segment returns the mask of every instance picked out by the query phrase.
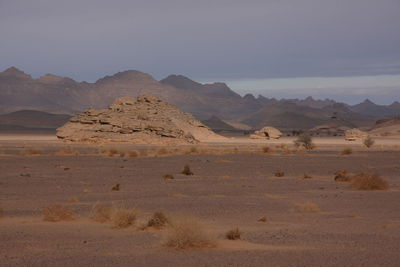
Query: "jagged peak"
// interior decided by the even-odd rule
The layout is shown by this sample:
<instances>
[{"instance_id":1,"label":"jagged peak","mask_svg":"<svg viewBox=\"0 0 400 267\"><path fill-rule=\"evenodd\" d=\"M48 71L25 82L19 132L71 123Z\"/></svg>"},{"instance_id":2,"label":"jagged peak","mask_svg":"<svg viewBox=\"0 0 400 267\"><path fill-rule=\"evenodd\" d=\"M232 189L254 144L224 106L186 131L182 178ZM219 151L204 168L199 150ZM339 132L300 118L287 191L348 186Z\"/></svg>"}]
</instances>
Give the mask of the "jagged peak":
<instances>
[{"instance_id":1,"label":"jagged peak","mask_svg":"<svg viewBox=\"0 0 400 267\"><path fill-rule=\"evenodd\" d=\"M19 69L13 66L9 68L8 68L4 71L0 73L0 75L10 77L15 77L27 79L32 79L32 77Z\"/></svg>"},{"instance_id":2,"label":"jagged peak","mask_svg":"<svg viewBox=\"0 0 400 267\"><path fill-rule=\"evenodd\" d=\"M125 70L127 71L118 72L113 75L109 76L106 76L96 81L96 83L106 82L112 80L118 79L129 80L138 78L138 77L147 79L152 80L154 80L154 78L150 75L146 73L141 72L136 70Z\"/></svg>"},{"instance_id":3,"label":"jagged peak","mask_svg":"<svg viewBox=\"0 0 400 267\"><path fill-rule=\"evenodd\" d=\"M244 98L242 99L252 100L256 100L256 99L253 94L249 93L248 93L242 97Z\"/></svg>"},{"instance_id":4,"label":"jagged peak","mask_svg":"<svg viewBox=\"0 0 400 267\"><path fill-rule=\"evenodd\" d=\"M74 80L70 78L58 76L53 74L46 74L37 79L37 81L44 83L55 83L69 81L73 81L74 83Z\"/></svg>"},{"instance_id":5,"label":"jagged peak","mask_svg":"<svg viewBox=\"0 0 400 267\"><path fill-rule=\"evenodd\" d=\"M201 88L202 84L195 81L185 76L181 75L172 74L165 78L161 80L160 79L160 83L171 85L179 89L197 89Z\"/></svg>"}]
</instances>

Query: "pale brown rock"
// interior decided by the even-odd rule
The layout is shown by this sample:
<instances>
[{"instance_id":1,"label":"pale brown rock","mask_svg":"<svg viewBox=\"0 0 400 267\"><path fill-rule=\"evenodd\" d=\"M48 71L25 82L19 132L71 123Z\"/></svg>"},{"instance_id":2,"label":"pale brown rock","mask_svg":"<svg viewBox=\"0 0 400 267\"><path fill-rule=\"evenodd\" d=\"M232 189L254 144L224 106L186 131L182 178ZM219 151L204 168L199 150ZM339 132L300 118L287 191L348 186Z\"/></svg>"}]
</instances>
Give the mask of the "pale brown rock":
<instances>
[{"instance_id":1,"label":"pale brown rock","mask_svg":"<svg viewBox=\"0 0 400 267\"><path fill-rule=\"evenodd\" d=\"M224 139L224 137L218 135L213 132L206 126L197 120L192 115L183 112L171 105L154 96L145 94L137 97L138 98L122 97L117 99L106 109L101 110L89 109L71 118L69 122L57 129L57 137L64 140L75 141L104 142L126 142L140 144L164 144L193 143L215 139Z\"/></svg>"},{"instance_id":2,"label":"pale brown rock","mask_svg":"<svg viewBox=\"0 0 400 267\"><path fill-rule=\"evenodd\" d=\"M283 134L277 129L273 127L267 126L266 126L250 135L250 138L255 139L264 139L262 138L271 139L279 139Z\"/></svg>"},{"instance_id":3,"label":"pale brown rock","mask_svg":"<svg viewBox=\"0 0 400 267\"><path fill-rule=\"evenodd\" d=\"M345 131L345 140L350 141L361 140L367 137L368 135L367 133L360 130L356 128L355 128L353 129L352 129Z\"/></svg>"}]
</instances>

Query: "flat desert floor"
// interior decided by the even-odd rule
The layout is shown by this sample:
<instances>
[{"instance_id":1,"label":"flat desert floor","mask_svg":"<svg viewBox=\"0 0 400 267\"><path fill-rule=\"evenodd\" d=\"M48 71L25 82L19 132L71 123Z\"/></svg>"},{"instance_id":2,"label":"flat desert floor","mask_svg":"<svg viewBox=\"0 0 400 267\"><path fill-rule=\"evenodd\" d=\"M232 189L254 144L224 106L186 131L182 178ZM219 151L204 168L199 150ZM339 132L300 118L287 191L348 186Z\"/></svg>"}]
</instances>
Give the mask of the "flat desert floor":
<instances>
[{"instance_id":1,"label":"flat desert floor","mask_svg":"<svg viewBox=\"0 0 400 267\"><path fill-rule=\"evenodd\" d=\"M339 138L315 138L316 149L308 152L294 149L290 138L274 141L254 141L243 139L231 139L226 142L180 147L159 147L124 145L95 145L65 144L48 137L2 136L0 140L0 206L2 213L0 220L0 266L400 266L400 139L379 139L371 149L363 148L360 143L348 143ZM199 222L203 230L215 239L216 247L179 250L164 245L172 226L156 229L142 227L156 210L163 212L172 221L188 216ZM334 173L339 170L346 170L351 173L377 173L390 184L389 190L367 191L355 190L347 183L334 181ZM117 230L108 222L100 223L93 220L93 207L99 204L112 207L134 208L138 216L132 226ZM73 211L75 219L71 221L51 222L43 220L43 209L55 204L61 204ZM237 227L241 233L241 240L226 240L226 232ZM187 163L194 175L187 176L181 173ZM343 148L353 148L351 155L340 155ZM171 174L175 179L164 179L165 174ZM111 190L117 184L121 185L118 191Z\"/></svg>"}]
</instances>

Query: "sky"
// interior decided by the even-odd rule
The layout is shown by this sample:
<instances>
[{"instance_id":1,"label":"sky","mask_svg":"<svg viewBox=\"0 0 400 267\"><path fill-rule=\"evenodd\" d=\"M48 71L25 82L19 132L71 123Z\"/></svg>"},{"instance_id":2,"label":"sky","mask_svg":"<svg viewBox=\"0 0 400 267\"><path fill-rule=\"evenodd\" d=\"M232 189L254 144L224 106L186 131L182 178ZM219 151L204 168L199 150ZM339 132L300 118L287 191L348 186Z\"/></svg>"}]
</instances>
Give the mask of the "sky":
<instances>
[{"instance_id":1,"label":"sky","mask_svg":"<svg viewBox=\"0 0 400 267\"><path fill-rule=\"evenodd\" d=\"M79 81L94 81L101 77L125 70L134 69L149 73L157 79L161 79L170 74L182 74L199 81L225 81L235 90L242 94L249 92L270 97L291 94L301 96L314 93L321 98L328 96L351 102L360 97L387 103L396 98L400 100L400 46L400 0L192 0L0 0L0 70L15 66L36 77L49 73L71 77ZM373 86L367 81L374 81Z\"/></svg>"}]
</instances>

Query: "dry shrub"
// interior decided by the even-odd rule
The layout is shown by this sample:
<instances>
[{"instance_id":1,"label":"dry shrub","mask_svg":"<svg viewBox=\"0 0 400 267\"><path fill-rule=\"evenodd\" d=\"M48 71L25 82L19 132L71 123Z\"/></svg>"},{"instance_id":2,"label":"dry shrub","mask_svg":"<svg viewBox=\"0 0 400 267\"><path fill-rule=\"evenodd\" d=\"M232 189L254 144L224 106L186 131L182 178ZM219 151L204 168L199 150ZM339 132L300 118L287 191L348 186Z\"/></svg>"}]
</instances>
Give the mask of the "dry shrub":
<instances>
[{"instance_id":1,"label":"dry shrub","mask_svg":"<svg viewBox=\"0 0 400 267\"><path fill-rule=\"evenodd\" d=\"M315 148L315 144L312 142L312 138L311 135L307 134L301 134L294 142L295 146L297 147L301 147L301 146L308 150L311 150Z\"/></svg>"},{"instance_id":2,"label":"dry shrub","mask_svg":"<svg viewBox=\"0 0 400 267\"><path fill-rule=\"evenodd\" d=\"M197 147L194 147L194 146L190 148L190 153L198 153L198 151Z\"/></svg>"},{"instance_id":3,"label":"dry shrub","mask_svg":"<svg viewBox=\"0 0 400 267\"><path fill-rule=\"evenodd\" d=\"M361 173L354 175L351 179L351 185L354 189L361 190L387 190L389 187L388 183L384 180L377 174L373 174Z\"/></svg>"},{"instance_id":4,"label":"dry shrub","mask_svg":"<svg viewBox=\"0 0 400 267\"><path fill-rule=\"evenodd\" d=\"M164 148L162 148L158 150L158 155L167 155L168 153L168 151Z\"/></svg>"},{"instance_id":5,"label":"dry shrub","mask_svg":"<svg viewBox=\"0 0 400 267\"><path fill-rule=\"evenodd\" d=\"M119 183L115 185L110 189L113 191L120 191L120 184Z\"/></svg>"},{"instance_id":6,"label":"dry shrub","mask_svg":"<svg viewBox=\"0 0 400 267\"><path fill-rule=\"evenodd\" d=\"M269 153L271 150L269 146L263 146L262 148L262 152L265 153Z\"/></svg>"},{"instance_id":7,"label":"dry shrub","mask_svg":"<svg viewBox=\"0 0 400 267\"><path fill-rule=\"evenodd\" d=\"M345 182L349 182L351 179L351 174L350 174L345 170L339 170L334 173L334 180L336 181Z\"/></svg>"},{"instance_id":8,"label":"dry shrub","mask_svg":"<svg viewBox=\"0 0 400 267\"><path fill-rule=\"evenodd\" d=\"M71 196L67 199L68 203L78 203L79 201L77 197L75 196Z\"/></svg>"},{"instance_id":9,"label":"dry shrub","mask_svg":"<svg viewBox=\"0 0 400 267\"><path fill-rule=\"evenodd\" d=\"M305 174L303 175L303 179L310 179L313 177L311 175Z\"/></svg>"},{"instance_id":10,"label":"dry shrub","mask_svg":"<svg viewBox=\"0 0 400 267\"><path fill-rule=\"evenodd\" d=\"M149 220L147 224L147 227L153 227L159 229L165 227L169 222L168 218L166 217L164 213L160 212L155 212L151 218Z\"/></svg>"},{"instance_id":11,"label":"dry shrub","mask_svg":"<svg viewBox=\"0 0 400 267\"><path fill-rule=\"evenodd\" d=\"M58 204L55 204L44 209L43 212L43 220L46 221L54 222L65 221L70 221L75 219L73 211L66 207Z\"/></svg>"},{"instance_id":12,"label":"dry shrub","mask_svg":"<svg viewBox=\"0 0 400 267\"><path fill-rule=\"evenodd\" d=\"M369 148L374 145L375 141L372 137L368 136L364 139L363 144L368 148Z\"/></svg>"},{"instance_id":13,"label":"dry shrub","mask_svg":"<svg viewBox=\"0 0 400 267\"><path fill-rule=\"evenodd\" d=\"M138 153L135 151L128 151L128 157L133 158L138 157Z\"/></svg>"},{"instance_id":14,"label":"dry shrub","mask_svg":"<svg viewBox=\"0 0 400 267\"><path fill-rule=\"evenodd\" d=\"M194 174L191 170L189 165L187 163L184 167L183 172L182 170L182 174L188 175L192 175Z\"/></svg>"},{"instance_id":15,"label":"dry shrub","mask_svg":"<svg viewBox=\"0 0 400 267\"><path fill-rule=\"evenodd\" d=\"M174 176L171 174L166 174L163 176L165 180L170 180L174 179Z\"/></svg>"},{"instance_id":16,"label":"dry shrub","mask_svg":"<svg viewBox=\"0 0 400 267\"><path fill-rule=\"evenodd\" d=\"M142 157L147 157L148 155L148 151L146 150L142 150L141 149L140 154Z\"/></svg>"},{"instance_id":17,"label":"dry shrub","mask_svg":"<svg viewBox=\"0 0 400 267\"><path fill-rule=\"evenodd\" d=\"M320 209L318 205L312 202L308 201L309 202L301 203L295 203L295 207L296 206L298 211L304 213L316 213L320 212Z\"/></svg>"},{"instance_id":18,"label":"dry shrub","mask_svg":"<svg viewBox=\"0 0 400 267\"><path fill-rule=\"evenodd\" d=\"M168 233L166 243L165 241L165 246L172 248L179 249L190 249L209 248L216 247L216 243L214 239L210 237L208 233L204 229L202 225L196 220L191 218L181 218L173 223L171 228Z\"/></svg>"},{"instance_id":19,"label":"dry shrub","mask_svg":"<svg viewBox=\"0 0 400 267\"><path fill-rule=\"evenodd\" d=\"M340 154L343 155L351 155L353 152L354 151L350 148L344 148L341 152Z\"/></svg>"},{"instance_id":20,"label":"dry shrub","mask_svg":"<svg viewBox=\"0 0 400 267\"><path fill-rule=\"evenodd\" d=\"M30 148L26 148L23 152L23 155L39 155L43 154L43 149L34 147L28 147Z\"/></svg>"},{"instance_id":21,"label":"dry shrub","mask_svg":"<svg viewBox=\"0 0 400 267\"><path fill-rule=\"evenodd\" d=\"M74 150L70 147L61 147L59 151L54 154L59 155L64 156L62 155L69 156L77 156L81 153L78 151Z\"/></svg>"},{"instance_id":22,"label":"dry shrub","mask_svg":"<svg viewBox=\"0 0 400 267\"><path fill-rule=\"evenodd\" d=\"M101 223L103 223L111 221L111 217L113 212L113 209L104 205L105 204L96 204L93 209L92 212L91 218L95 221Z\"/></svg>"},{"instance_id":23,"label":"dry shrub","mask_svg":"<svg viewBox=\"0 0 400 267\"><path fill-rule=\"evenodd\" d=\"M118 150L114 148L112 148L108 150L108 156L112 157L118 154L119 154Z\"/></svg>"},{"instance_id":24,"label":"dry shrub","mask_svg":"<svg viewBox=\"0 0 400 267\"><path fill-rule=\"evenodd\" d=\"M241 238L241 233L238 228L234 228L236 229L229 230L226 234L225 237L230 240L236 240Z\"/></svg>"},{"instance_id":25,"label":"dry shrub","mask_svg":"<svg viewBox=\"0 0 400 267\"><path fill-rule=\"evenodd\" d=\"M126 153L125 151L119 151L119 156L121 157L125 157Z\"/></svg>"},{"instance_id":26,"label":"dry shrub","mask_svg":"<svg viewBox=\"0 0 400 267\"><path fill-rule=\"evenodd\" d=\"M274 173L275 177L282 177L286 174L282 171L277 171Z\"/></svg>"},{"instance_id":27,"label":"dry shrub","mask_svg":"<svg viewBox=\"0 0 400 267\"><path fill-rule=\"evenodd\" d=\"M137 212L133 209L120 208L118 209L113 210L111 218L111 222L112 222L114 228L126 228L134 224L134 223L136 219Z\"/></svg>"},{"instance_id":28,"label":"dry shrub","mask_svg":"<svg viewBox=\"0 0 400 267\"><path fill-rule=\"evenodd\" d=\"M259 217L258 222L265 222L263 223L267 222L267 217L264 216L260 218Z\"/></svg>"}]
</instances>

